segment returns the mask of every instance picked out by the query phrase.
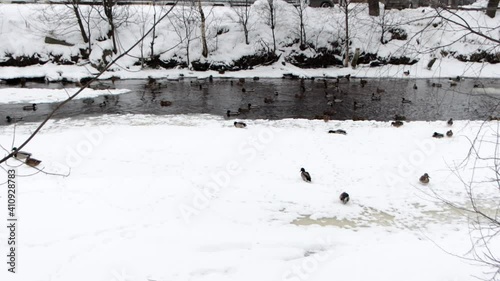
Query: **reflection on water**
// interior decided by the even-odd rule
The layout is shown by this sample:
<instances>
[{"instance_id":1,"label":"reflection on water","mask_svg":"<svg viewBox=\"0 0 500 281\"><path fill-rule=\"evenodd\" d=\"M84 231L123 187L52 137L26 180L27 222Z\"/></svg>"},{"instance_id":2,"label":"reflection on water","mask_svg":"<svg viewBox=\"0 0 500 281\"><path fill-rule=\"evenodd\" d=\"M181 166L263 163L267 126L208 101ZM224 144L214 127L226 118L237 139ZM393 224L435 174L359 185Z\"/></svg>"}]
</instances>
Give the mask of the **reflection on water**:
<instances>
[{"instance_id":1,"label":"reflection on water","mask_svg":"<svg viewBox=\"0 0 500 281\"><path fill-rule=\"evenodd\" d=\"M131 92L117 96L103 96L95 98L93 104L86 104L79 100L72 101L62 108L54 117L59 118L106 114L191 114L204 113L224 116L227 110L236 111L241 107L246 108L249 103L256 107L238 116L239 119L322 118L326 112L334 120L361 119L385 121L390 120L397 114L406 116L410 120L445 120L452 118L459 120L481 120L500 115L498 107L500 100L500 81L493 79L474 80L469 78L458 82L445 79L367 79L365 85L360 79L353 78L349 80L323 79L308 80L272 79L247 80L241 83L238 79L195 80L185 79L176 81L168 80L158 80L160 87L146 87L147 81L141 80L115 81L113 86L112 81L100 81L101 87L130 88ZM23 104L14 104L0 105L0 113L5 116L24 117L23 121L40 121L58 104L39 104L37 112L22 111ZM27 87L38 88L52 88L75 87L72 85L27 83ZM172 106L161 106L160 101L172 101ZM380 100L372 100L372 95L380 96ZM1 117L0 124L5 124L5 117ZM403 97L412 103L402 103ZM98 106L106 100L106 107Z\"/></svg>"}]
</instances>

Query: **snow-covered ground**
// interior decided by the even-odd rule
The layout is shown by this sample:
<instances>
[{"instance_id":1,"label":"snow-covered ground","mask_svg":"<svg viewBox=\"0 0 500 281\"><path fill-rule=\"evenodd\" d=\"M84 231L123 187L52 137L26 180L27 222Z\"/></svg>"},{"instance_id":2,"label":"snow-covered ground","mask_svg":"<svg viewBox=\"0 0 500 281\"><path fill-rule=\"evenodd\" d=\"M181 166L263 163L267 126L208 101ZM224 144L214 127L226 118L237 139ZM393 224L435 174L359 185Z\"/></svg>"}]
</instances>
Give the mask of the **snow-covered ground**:
<instances>
[{"instance_id":1,"label":"snow-covered ground","mask_svg":"<svg viewBox=\"0 0 500 281\"><path fill-rule=\"evenodd\" d=\"M285 73L292 73L303 76L333 76L349 74L364 77L395 77L410 78L433 77L500 77L500 71L497 65L486 63L463 63L452 57L451 54L468 56L482 50L494 54L500 52L498 45L436 17L436 11L429 7L412 9L382 11L381 17L369 17L366 4L352 4L351 9L350 23L351 53L358 47L361 52L372 53L384 58L405 56L420 61L413 65L390 65L372 68L365 64L354 69L333 67L318 69L300 69L288 63L283 64L286 57L293 53L314 56L319 48L332 49L344 36L344 15L338 6L331 9L307 8L305 12L305 25L307 41L316 47L300 51L298 43L298 16L293 6L282 1L278 1L276 30L277 54L281 56L279 61L269 66L260 66L251 70L221 73L214 71L198 72L187 69L152 70L133 65L142 57L149 57L152 36L148 36L143 44L139 44L129 55L122 58L110 72L101 77L108 78L113 75L121 78L170 77L175 78L182 74L188 77L205 77L209 75L228 77L281 77ZM61 60L70 61L72 56L79 57L81 48L87 48L80 35L71 9L63 5L27 5L1 4L0 15L1 60L7 60L9 56L38 56L43 60L59 56ZM238 24L235 11L229 7L204 7L207 20L208 62L229 63L244 56L256 54L272 46L271 28L267 25L263 10L266 1L259 0L251 7L249 45L245 45L242 27ZM0 67L0 78L27 77L46 77L50 80L60 80L66 78L74 81L94 74L98 71L87 62L98 64L102 58L103 50L111 48L111 40L104 40L108 29L106 23L93 9L90 18L92 50L89 61L81 60L78 65L56 65L51 63L20 68L10 67ZM191 33L191 40L185 39L186 30L179 21L183 5L173 9L170 15L161 22L156 30L155 51L164 62L172 59L187 62L187 49L186 42L190 42L190 61L202 59L198 23L196 19L188 29ZM152 25L153 9L151 5L134 5L129 7L118 6L115 18L118 24L117 37L119 52L126 50ZM482 11L459 11L458 15L474 28L494 38L498 37L499 16L493 19L486 17ZM407 40L391 40L390 28L399 28L407 33ZM51 45L44 42L45 36L55 37L74 44L74 46ZM157 6L157 17L163 15L171 6ZM472 8L486 7L486 0L472 4ZM432 58L437 59L431 70L427 69L427 65ZM89 6L82 6L83 15L88 16ZM410 76L405 76L402 72L410 70ZM381 38L389 43L382 45Z\"/></svg>"},{"instance_id":2,"label":"snow-covered ground","mask_svg":"<svg viewBox=\"0 0 500 281\"><path fill-rule=\"evenodd\" d=\"M430 137L434 131L445 133L449 128L444 121L407 123L401 128L391 127L388 122L330 122L303 120L248 120L246 129L235 129L232 121L208 115L151 116L140 115L124 115L50 121L42 133L23 149L32 152L34 157L43 161L40 166L45 172L71 174L67 177L41 174L26 166L18 167L18 274L7 273L5 262L0 271L0 280L117 280L403 280L471 280L476 276L484 277L484 269L449 254L466 255L470 245L466 216L437 200L432 192L459 204L465 204L467 200L463 184L454 173L458 171L465 179L471 176L473 161L463 162L469 152L470 142L478 134L484 140L479 153L493 154L497 122L456 121L452 128L456 134L451 138L437 139ZM15 128L17 146L38 124L27 124L0 127L0 142L4 148L10 147ZM495 208L500 196L494 184L484 183L474 191L486 211ZM0 230L0 253L6 253L7 230L4 226ZM491 170L478 168L474 175L476 181L489 179ZM299 171L302 166L311 173L312 183L302 182ZM432 177L429 186L421 185L418 180L425 171ZM344 206L337 197L345 190L352 200ZM328 129L346 129L347 135L327 134ZM6 200L2 193L0 209L6 210ZM7 164L17 167L19 162L11 158Z\"/></svg>"},{"instance_id":3,"label":"snow-covered ground","mask_svg":"<svg viewBox=\"0 0 500 281\"><path fill-rule=\"evenodd\" d=\"M363 121L247 120L247 129L235 129L233 121L210 115L151 116L147 115L115 115L74 119L52 120L24 149L43 161L39 167L49 176L10 158L2 167L17 167L18 181L17 274L7 273L8 229L0 226L0 253L4 258L0 271L0 280L17 281L123 281L159 281L350 280L465 281L489 277L485 268L458 257L470 257L470 231L466 215L443 203L437 196L467 207L467 193L463 183L473 177L474 193L483 211L490 213L496 210L500 198L488 157L495 154L499 122L455 121L452 138L434 139L433 132L445 133L449 128L444 120L433 122L410 122L397 129L388 122ZM450 76L499 77L499 67L485 63L465 64L428 50L464 35L459 31L438 29L419 34L420 44L394 41L380 45L376 20L360 14L353 22L353 46L383 54L403 54L421 59L413 66L304 69L282 64L283 57L273 65L232 73L196 72L185 69L147 70L132 65L140 53L139 48L103 77L139 78L188 76L281 77L284 72L304 76L334 76L348 74L371 77L443 77ZM51 52L68 59L84 46L74 29L57 28L57 22L40 21L42 5L0 5L0 54L48 56ZM242 32L229 15L232 9L218 6L207 14L211 21L210 57L215 61L226 61L257 52L270 38L268 27L257 17L253 18L250 45L244 45ZM69 66L47 64L22 68L0 67L0 78L45 76L50 80L70 79L75 81L97 71L89 65ZM339 24L342 18L338 8L329 9L308 9L308 33L317 46L326 46L340 37ZM39 102L59 101L75 91L1 89L0 103ZM19 146L39 124L24 123L0 127L0 143L6 155L12 146ZM412 42L421 22L412 20L433 13L430 8L390 12L385 20L402 23ZM157 51L163 52L162 59L186 55L181 45L166 51L177 43L170 21L165 21L158 31ZM287 55L298 47L284 47L294 39L291 6L287 6L278 29L279 52ZM132 19L118 28L120 48L128 47L140 35L142 11L134 10ZM468 54L484 44L475 37L468 36L447 50ZM64 47L42 43L47 33L74 43L75 47ZM464 12L481 25L498 26L499 17L490 20L476 12ZM100 47L109 47L109 41L94 42L93 61L100 57ZM483 141L478 148L483 160L476 159L470 149L474 139ZM0 196L0 209L6 224L7 201L5 191ZM312 183L302 182L299 170L303 167L312 174ZM344 191L350 193L351 201L344 206L337 197ZM106 32L105 25L95 25L94 40ZM422 186L417 179L424 173L430 173L430 183ZM199 58L199 41L192 43L192 59ZM434 55L439 58L431 71L425 67ZM347 135L327 134L328 129L347 130ZM99 91L86 90L82 98L104 94ZM494 250L500 247L496 238L489 242ZM213 37L219 27L230 31ZM0 183L8 177L4 171L0 176Z\"/></svg>"}]
</instances>

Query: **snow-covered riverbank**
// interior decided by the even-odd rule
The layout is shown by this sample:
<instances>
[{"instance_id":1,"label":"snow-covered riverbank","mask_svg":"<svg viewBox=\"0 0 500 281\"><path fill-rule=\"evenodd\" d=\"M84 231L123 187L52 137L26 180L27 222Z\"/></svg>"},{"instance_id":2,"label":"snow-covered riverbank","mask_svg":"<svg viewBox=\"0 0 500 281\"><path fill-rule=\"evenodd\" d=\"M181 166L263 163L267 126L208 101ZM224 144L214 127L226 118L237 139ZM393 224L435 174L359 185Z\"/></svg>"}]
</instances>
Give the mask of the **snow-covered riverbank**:
<instances>
[{"instance_id":1,"label":"snow-covered riverbank","mask_svg":"<svg viewBox=\"0 0 500 281\"><path fill-rule=\"evenodd\" d=\"M484 141L480 151L488 155L494 152L494 141L497 122L478 122L456 121L452 128L455 134L452 138L436 139L431 137L434 131L443 133L450 129L445 122L410 122L397 129L386 122L331 122L300 120L247 120L248 129L233 128L233 121L209 115L163 116L124 115L50 121L46 129L25 148L42 161L41 168L51 173L72 173L68 178L40 174L18 178L18 274L7 273L4 265L0 271L1 280L258 280L428 280L471 280L472 275L481 276L484 268L476 267L442 251L434 243L455 254L465 255L469 246L468 225L465 216L451 209L433 196L431 190L453 202L465 203L467 199L462 182L454 175L455 168L465 179L471 175L472 161L458 168L469 152L470 141L478 134ZM485 183L475 191L486 211L499 200L496 186ZM25 138L36 125L28 124L17 125L15 145ZM5 147L11 143L14 126L0 127L0 141ZM302 182L299 171L302 166L312 174L312 183ZM476 169L475 180L482 181L490 177L488 169ZM343 190L351 194L351 201L345 206L337 198ZM421 185L418 180L425 171L431 175L430 185ZM32 174L34 169L21 165L17 170L19 176ZM346 129L347 135L327 134L328 129ZM0 240L7 241L7 228L1 227ZM1 199L0 209L6 210L6 200ZM0 252L6 253L6 243L1 243ZM11 158L9 165L18 166L18 162Z\"/></svg>"},{"instance_id":2,"label":"snow-covered riverbank","mask_svg":"<svg viewBox=\"0 0 500 281\"><path fill-rule=\"evenodd\" d=\"M278 61L268 66L259 66L243 71L227 71L222 74L217 71L199 72L180 67L152 70L135 65L142 57L149 58L151 37L134 49L117 64L104 78L115 76L125 79L144 78L148 76L176 78L182 75L189 77L205 77L209 75L224 77L282 77L286 72L306 77L336 76L350 74L361 77L399 77L403 78L444 77L500 77L499 65L485 62L461 62L457 58L469 60L484 51L494 56L500 52L496 44L435 17L435 11L430 8L407 9L402 11L390 10L377 17L369 17L366 4L353 4L350 22L351 54L358 47L366 61L355 69L330 65L326 68L308 69L296 67L292 63L302 56L310 58L325 54L325 49L332 53L332 57L341 60L342 49L338 45L344 36L343 29L344 15L337 6L332 9L306 8L305 27L310 48L301 51L296 40L298 26L296 12L292 5L278 1L278 21L276 29ZM23 67L0 67L0 79L20 77L45 77L49 80L60 80L64 78L74 81L98 73L92 65L98 65L102 60L103 51L110 48L111 40L104 40L107 29L106 23L99 19L98 14L91 14L91 34L92 50L88 60L81 59L81 50L89 47L82 40L70 10L64 6L2 4L0 10L2 21L0 28L2 41L0 47L1 61L5 62L11 58L33 58L47 63ZM229 7L204 7L207 18L207 35L209 54L207 59L202 59L198 26L192 27L193 38L190 42L190 61L202 60L212 64L230 66L245 56L253 56L272 45L270 28L265 23L262 10L265 1L258 1L253 5L250 20L249 45L245 44L241 26L237 23L235 11ZM187 63L186 40L179 35L178 19L181 8L177 6L168 18L161 22L156 31L155 53L161 54L159 59L165 62ZM151 6L134 5L127 8L121 6L117 8L123 18L117 34L120 52L132 45L140 36L145 28L151 25L153 10ZM488 35L497 38L496 27L500 26L500 17L490 19L480 11L458 11L460 15L474 28L479 28ZM396 65L390 64L372 68L369 63L392 58L419 61L411 65L400 64ZM63 46L44 43L45 35L65 40L75 46ZM473 4L474 8L486 6L486 0ZM77 61L77 65L59 65L54 61L70 63ZM165 7L157 7L157 17L165 11ZM437 59L430 70L426 67L433 58ZM89 7L80 7L85 15Z\"/></svg>"}]
</instances>

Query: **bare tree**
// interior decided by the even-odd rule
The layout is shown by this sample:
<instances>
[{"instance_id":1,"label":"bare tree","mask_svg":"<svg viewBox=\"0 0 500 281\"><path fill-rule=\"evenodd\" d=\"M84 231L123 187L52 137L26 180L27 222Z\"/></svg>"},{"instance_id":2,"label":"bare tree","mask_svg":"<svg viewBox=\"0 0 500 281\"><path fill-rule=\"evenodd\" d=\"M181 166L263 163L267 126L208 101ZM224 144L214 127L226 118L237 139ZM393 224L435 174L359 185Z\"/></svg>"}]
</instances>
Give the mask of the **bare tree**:
<instances>
[{"instance_id":1,"label":"bare tree","mask_svg":"<svg viewBox=\"0 0 500 281\"><path fill-rule=\"evenodd\" d=\"M275 53L277 49L276 44L276 38L275 31L277 20L277 4L276 0L267 0L262 8L261 14L266 22L266 23L271 29L273 43L273 47L272 52Z\"/></svg>"},{"instance_id":2,"label":"bare tree","mask_svg":"<svg viewBox=\"0 0 500 281\"><path fill-rule=\"evenodd\" d=\"M202 49L202 56L206 58L208 55L208 51L206 35L206 20L204 12L201 4L201 0L198 0L198 10L200 17L200 29L201 33Z\"/></svg>"},{"instance_id":3,"label":"bare tree","mask_svg":"<svg viewBox=\"0 0 500 281\"><path fill-rule=\"evenodd\" d=\"M115 32L116 28L114 20L114 15L113 8L115 4L115 0L102 0L102 4L104 11L105 17L108 23L109 27L107 35L108 38L112 40L113 48L113 53L117 54L118 50L117 48L116 37Z\"/></svg>"},{"instance_id":4,"label":"bare tree","mask_svg":"<svg viewBox=\"0 0 500 281\"><path fill-rule=\"evenodd\" d=\"M186 62L189 67L190 65L190 52L191 42L195 39L196 20L196 13L193 1L191 5L184 5L179 7L172 12L172 16L169 19L174 30L179 40L179 44L183 46L186 52Z\"/></svg>"},{"instance_id":5,"label":"bare tree","mask_svg":"<svg viewBox=\"0 0 500 281\"><path fill-rule=\"evenodd\" d=\"M244 33L245 38L245 42L248 46L250 44L249 39L249 20L251 16L252 6L250 6L250 4L249 0L245 0L245 1L244 5L238 6L231 6L234 12L236 13L237 19L236 21L242 26Z\"/></svg>"},{"instance_id":6,"label":"bare tree","mask_svg":"<svg viewBox=\"0 0 500 281\"><path fill-rule=\"evenodd\" d=\"M306 0L298 0L298 1L294 6L296 14L298 18L299 24L299 28L300 48L304 50L307 42L307 39L305 27L306 17L306 9L308 6Z\"/></svg>"},{"instance_id":7,"label":"bare tree","mask_svg":"<svg viewBox=\"0 0 500 281\"><path fill-rule=\"evenodd\" d=\"M87 32L84 26L82 14L80 10L80 0L71 0L71 1L69 4L71 7L73 11L77 21L80 31L82 38L85 43L88 43L89 41L89 37L87 34Z\"/></svg>"},{"instance_id":8,"label":"bare tree","mask_svg":"<svg viewBox=\"0 0 500 281\"><path fill-rule=\"evenodd\" d=\"M466 256L457 256L470 261L475 262L489 269L484 273L489 274L489 280L499 280L500 274L500 251L495 247L500 238L500 208L498 201L500 194L500 123L496 121L485 121L480 127L474 139L469 139L470 147L466 158L460 163L451 169L463 186L464 201L452 201L432 189L431 195L466 217L469 227L470 249ZM498 120L498 116L489 118ZM485 170L487 174L477 172ZM471 171L467 175L464 171ZM496 192L497 196L491 194Z\"/></svg>"}]
</instances>

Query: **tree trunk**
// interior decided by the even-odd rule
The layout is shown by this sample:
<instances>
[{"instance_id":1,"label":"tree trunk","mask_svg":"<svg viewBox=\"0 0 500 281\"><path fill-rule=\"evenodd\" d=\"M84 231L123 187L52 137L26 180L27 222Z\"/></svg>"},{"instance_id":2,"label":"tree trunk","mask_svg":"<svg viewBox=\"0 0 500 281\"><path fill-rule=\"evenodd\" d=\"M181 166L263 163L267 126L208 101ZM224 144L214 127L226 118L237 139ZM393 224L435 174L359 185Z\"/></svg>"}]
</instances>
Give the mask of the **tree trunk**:
<instances>
[{"instance_id":1,"label":"tree trunk","mask_svg":"<svg viewBox=\"0 0 500 281\"><path fill-rule=\"evenodd\" d=\"M277 52L276 51L276 47L275 30L275 13L274 0L268 0L269 7L271 28L272 32L273 42L273 53Z\"/></svg>"},{"instance_id":2,"label":"tree trunk","mask_svg":"<svg viewBox=\"0 0 500 281\"><path fill-rule=\"evenodd\" d=\"M156 33L156 25L155 27L156 19L156 9L155 0L153 0L153 7L154 11L153 18L153 22L152 39L150 45L150 59L153 60L154 58L154 48Z\"/></svg>"},{"instance_id":3,"label":"tree trunk","mask_svg":"<svg viewBox=\"0 0 500 281\"><path fill-rule=\"evenodd\" d=\"M198 0L198 7L200 15L201 21L201 31L202 49L202 56L206 58L208 55L208 50L206 38L205 25L205 17L201 4L201 0Z\"/></svg>"},{"instance_id":4,"label":"tree trunk","mask_svg":"<svg viewBox=\"0 0 500 281\"><path fill-rule=\"evenodd\" d=\"M496 14L497 9L499 4L499 0L489 0L487 6L487 8L486 15L490 17L490 18L494 18Z\"/></svg>"},{"instance_id":5,"label":"tree trunk","mask_svg":"<svg viewBox=\"0 0 500 281\"><path fill-rule=\"evenodd\" d=\"M82 18L80 13L78 3L80 2L77 0L73 0L72 7L73 5L73 10L75 14L82 38L85 44L89 42L89 39L85 30L83 23Z\"/></svg>"},{"instance_id":6,"label":"tree trunk","mask_svg":"<svg viewBox=\"0 0 500 281\"><path fill-rule=\"evenodd\" d=\"M245 40L246 45L249 45L249 39L248 34L249 32L246 24L243 25L244 30Z\"/></svg>"},{"instance_id":7,"label":"tree trunk","mask_svg":"<svg viewBox=\"0 0 500 281\"><path fill-rule=\"evenodd\" d=\"M345 59L344 66L347 67L349 66L349 31L348 12L348 3L345 3L345 32L346 30L345 37Z\"/></svg>"},{"instance_id":8,"label":"tree trunk","mask_svg":"<svg viewBox=\"0 0 500 281\"><path fill-rule=\"evenodd\" d=\"M379 0L368 0L369 8L369 15L372 16L379 16L380 14L379 4Z\"/></svg>"},{"instance_id":9,"label":"tree trunk","mask_svg":"<svg viewBox=\"0 0 500 281\"><path fill-rule=\"evenodd\" d=\"M117 46L115 36L115 28L113 18L113 7L114 3L113 0L103 0L104 12L106 16L109 26L109 30L107 35L109 39L112 39L113 47L113 53L117 54Z\"/></svg>"}]
</instances>

